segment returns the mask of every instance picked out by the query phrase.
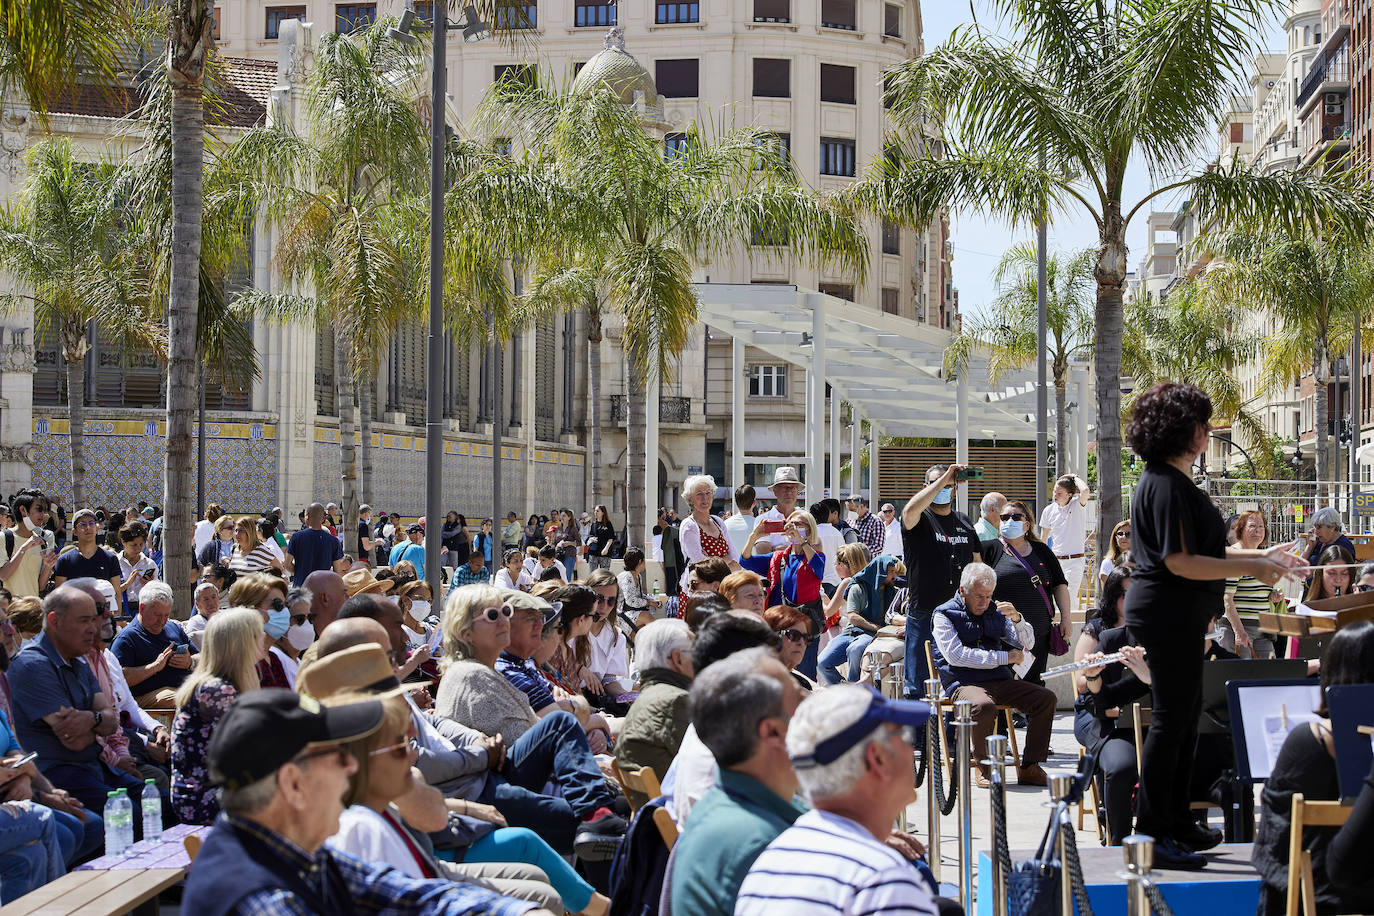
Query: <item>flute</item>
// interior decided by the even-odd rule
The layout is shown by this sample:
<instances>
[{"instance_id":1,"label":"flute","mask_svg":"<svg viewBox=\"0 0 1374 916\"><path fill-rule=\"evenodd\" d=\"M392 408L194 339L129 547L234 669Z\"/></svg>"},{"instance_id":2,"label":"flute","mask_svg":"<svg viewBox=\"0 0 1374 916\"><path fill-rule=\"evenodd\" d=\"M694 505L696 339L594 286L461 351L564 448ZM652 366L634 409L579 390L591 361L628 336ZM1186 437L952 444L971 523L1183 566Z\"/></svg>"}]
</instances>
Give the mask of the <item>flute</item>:
<instances>
[{"instance_id":1,"label":"flute","mask_svg":"<svg viewBox=\"0 0 1374 916\"><path fill-rule=\"evenodd\" d=\"M1124 660L1124 653L1118 652L1110 653L1097 660L1086 660L1070 663L1047 670L1041 673L1041 678L1047 678L1093 667L1101 667ZM1215 640L1221 638L1223 632L1219 630L1207 634L1204 640Z\"/></svg>"}]
</instances>

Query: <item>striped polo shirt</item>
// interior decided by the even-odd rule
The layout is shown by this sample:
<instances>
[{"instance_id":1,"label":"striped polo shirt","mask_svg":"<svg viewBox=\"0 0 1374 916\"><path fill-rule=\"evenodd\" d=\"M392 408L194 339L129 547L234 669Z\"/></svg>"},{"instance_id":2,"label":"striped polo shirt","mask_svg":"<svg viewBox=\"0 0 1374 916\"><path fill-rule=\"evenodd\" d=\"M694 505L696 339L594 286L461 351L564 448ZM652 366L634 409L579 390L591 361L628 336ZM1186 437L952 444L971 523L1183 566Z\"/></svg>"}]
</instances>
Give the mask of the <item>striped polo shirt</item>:
<instances>
[{"instance_id":1,"label":"striped polo shirt","mask_svg":"<svg viewBox=\"0 0 1374 916\"><path fill-rule=\"evenodd\" d=\"M1239 578L1227 578L1226 590L1233 598L1237 613L1243 623L1258 625L1258 612L1270 612L1274 609L1271 599L1273 588L1250 576L1244 576Z\"/></svg>"},{"instance_id":2,"label":"striped polo shirt","mask_svg":"<svg viewBox=\"0 0 1374 916\"><path fill-rule=\"evenodd\" d=\"M817 808L802 815L764 849L744 879L735 905L735 916L922 916L936 916L937 910L928 886L911 862L878 840L857 822Z\"/></svg>"}]
</instances>

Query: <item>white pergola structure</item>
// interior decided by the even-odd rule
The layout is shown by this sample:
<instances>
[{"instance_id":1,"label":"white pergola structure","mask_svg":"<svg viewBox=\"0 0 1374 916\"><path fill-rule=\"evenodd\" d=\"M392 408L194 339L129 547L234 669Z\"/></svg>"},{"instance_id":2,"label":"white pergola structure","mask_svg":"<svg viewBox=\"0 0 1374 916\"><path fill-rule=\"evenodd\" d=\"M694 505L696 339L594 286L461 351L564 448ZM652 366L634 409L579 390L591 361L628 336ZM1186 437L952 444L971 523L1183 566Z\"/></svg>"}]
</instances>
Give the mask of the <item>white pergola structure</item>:
<instances>
[{"instance_id":1,"label":"white pergola structure","mask_svg":"<svg viewBox=\"0 0 1374 916\"><path fill-rule=\"evenodd\" d=\"M701 321L733 337L732 483L744 479L745 347L749 345L806 370L807 482L822 481L827 451L831 458L829 486L833 495L839 492L841 456L841 401L851 403L850 456L861 453L861 420L868 420L873 441L869 472L876 481L879 464L878 437L882 434L955 438L957 461L967 461L969 438L1034 440L1034 385L1024 383L1029 374L1017 373L1003 377L1004 390L971 396L969 379L987 380L987 357L975 357L968 372L953 380L941 369L948 333L892 315L870 311L843 299L786 285L698 283L696 288L701 305ZM657 455L657 391L652 389L646 411L648 419L647 454ZM829 439L826 443L825 383L830 384ZM646 481L652 505L657 483Z\"/></svg>"}]
</instances>

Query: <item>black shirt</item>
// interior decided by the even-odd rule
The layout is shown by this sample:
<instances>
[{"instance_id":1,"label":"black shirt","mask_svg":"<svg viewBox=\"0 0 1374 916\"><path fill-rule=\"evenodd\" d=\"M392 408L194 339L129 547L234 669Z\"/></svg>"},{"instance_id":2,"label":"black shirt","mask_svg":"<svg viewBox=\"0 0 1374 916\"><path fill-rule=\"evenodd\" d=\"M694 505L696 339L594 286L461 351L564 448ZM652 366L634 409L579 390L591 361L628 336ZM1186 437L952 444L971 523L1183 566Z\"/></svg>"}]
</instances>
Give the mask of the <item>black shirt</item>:
<instances>
[{"instance_id":1,"label":"black shirt","mask_svg":"<svg viewBox=\"0 0 1374 916\"><path fill-rule=\"evenodd\" d=\"M973 560L981 545L978 535L967 517L953 510L945 516L926 508L913 528L903 527L902 536L904 557L908 570L908 582L912 589L913 607L929 612L952 598L957 590L962 569Z\"/></svg>"},{"instance_id":2,"label":"black shirt","mask_svg":"<svg viewBox=\"0 0 1374 916\"><path fill-rule=\"evenodd\" d=\"M1185 552L1198 556L1225 558L1226 528L1220 513L1193 481L1170 464L1149 463L1142 474L1131 499L1132 557L1136 565L1124 605L1125 623L1131 626L1164 626L1182 623L1201 633L1214 617L1222 613L1225 580L1188 580L1169 571L1164 562L1165 556Z\"/></svg>"},{"instance_id":3,"label":"black shirt","mask_svg":"<svg viewBox=\"0 0 1374 916\"><path fill-rule=\"evenodd\" d=\"M998 579L992 600L1010 602L1031 625L1038 636L1047 633L1051 627L1052 614L1040 592L1032 581L1024 566L999 542L985 542L983 549L984 561L993 567ZM1022 558L1040 580L1046 594L1052 603L1054 587L1068 584L1060 563L1049 547L1042 542L1028 540L1032 552Z\"/></svg>"}]
</instances>

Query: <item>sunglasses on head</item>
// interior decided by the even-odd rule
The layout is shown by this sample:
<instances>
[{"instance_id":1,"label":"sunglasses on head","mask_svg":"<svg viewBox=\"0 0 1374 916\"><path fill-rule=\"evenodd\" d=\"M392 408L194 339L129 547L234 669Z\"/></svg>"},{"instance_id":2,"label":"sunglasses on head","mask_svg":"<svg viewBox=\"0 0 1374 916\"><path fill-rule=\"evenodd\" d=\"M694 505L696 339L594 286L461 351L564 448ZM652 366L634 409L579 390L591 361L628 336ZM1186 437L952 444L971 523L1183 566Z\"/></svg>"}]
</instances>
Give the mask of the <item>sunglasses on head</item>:
<instances>
[{"instance_id":1,"label":"sunglasses on head","mask_svg":"<svg viewBox=\"0 0 1374 916\"><path fill-rule=\"evenodd\" d=\"M478 612L477 618L486 620L489 622L494 622L503 617L508 620L513 616L514 608L509 604L498 607L487 607Z\"/></svg>"},{"instance_id":2,"label":"sunglasses on head","mask_svg":"<svg viewBox=\"0 0 1374 916\"><path fill-rule=\"evenodd\" d=\"M801 631L791 628L785 628L777 632L780 637L794 643L799 644L809 643L814 641L810 635Z\"/></svg>"},{"instance_id":3,"label":"sunglasses on head","mask_svg":"<svg viewBox=\"0 0 1374 916\"><path fill-rule=\"evenodd\" d=\"M1026 520L1026 515L1018 510L1013 512L1005 512L1000 515L1000 519L1005 520L1022 521Z\"/></svg>"}]
</instances>

